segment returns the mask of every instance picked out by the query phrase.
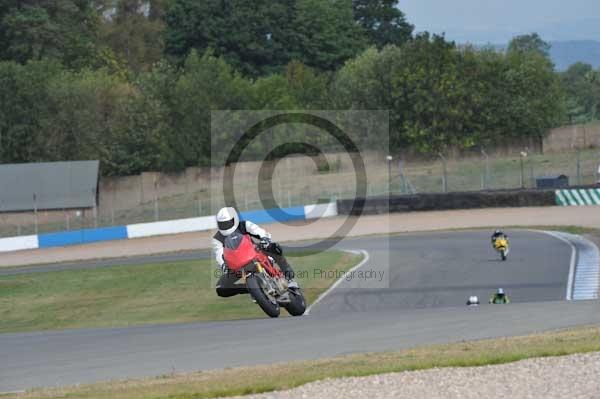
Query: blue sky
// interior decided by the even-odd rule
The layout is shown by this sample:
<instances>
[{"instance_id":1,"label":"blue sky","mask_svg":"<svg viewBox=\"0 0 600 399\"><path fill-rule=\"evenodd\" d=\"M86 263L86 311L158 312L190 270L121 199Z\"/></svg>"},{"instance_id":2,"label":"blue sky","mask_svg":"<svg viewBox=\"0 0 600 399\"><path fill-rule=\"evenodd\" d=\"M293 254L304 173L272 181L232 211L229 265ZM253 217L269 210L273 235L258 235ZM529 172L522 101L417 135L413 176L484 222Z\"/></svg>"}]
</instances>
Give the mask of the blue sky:
<instances>
[{"instance_id":1,"label":"blue sky","mask_svg":"<svg viewBox=\"0 0 600 399\"><path fill-rule=\"evenodd\" d=\"M409 21L416 26L417 31L426 30L437 33L446 32L447 38L461 42L506 44L514 35L535 31L540 33L545 40L600 40L600 0L403 0L399 0L399 8L406 13Z\"/></svg>"}]
</instances>

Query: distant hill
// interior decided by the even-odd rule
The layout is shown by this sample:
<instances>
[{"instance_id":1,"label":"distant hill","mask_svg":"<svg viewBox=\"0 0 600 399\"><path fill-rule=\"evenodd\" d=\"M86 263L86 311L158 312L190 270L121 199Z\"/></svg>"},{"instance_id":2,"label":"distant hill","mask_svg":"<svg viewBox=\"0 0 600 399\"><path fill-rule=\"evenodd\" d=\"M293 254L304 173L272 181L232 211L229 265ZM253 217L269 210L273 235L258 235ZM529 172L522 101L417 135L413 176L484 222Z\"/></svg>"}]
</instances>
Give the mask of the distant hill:
<instances>
[{"instance_id":1,"label":"distant hill","mask_svg":"<svg viewBox=\"0 0 600 399\"><path fill-rule=\"evenodd\" d=\"M569 41L551 42L551 46L550 54L552 59L556 66L556 69L560 71L566 70L571 64L578 62L584 62L592 65L595 69L600 68L600 41L584 40L577 41Z\"/></svg>"}]
</instances>

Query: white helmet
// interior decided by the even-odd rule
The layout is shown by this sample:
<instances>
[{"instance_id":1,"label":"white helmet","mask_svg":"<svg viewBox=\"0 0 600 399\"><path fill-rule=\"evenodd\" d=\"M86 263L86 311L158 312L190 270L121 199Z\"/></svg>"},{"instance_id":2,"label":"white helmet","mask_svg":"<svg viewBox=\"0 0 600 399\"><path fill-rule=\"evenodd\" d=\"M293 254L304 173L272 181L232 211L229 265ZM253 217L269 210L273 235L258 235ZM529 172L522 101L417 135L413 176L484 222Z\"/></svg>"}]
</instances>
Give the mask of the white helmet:
<instances>
[{"instance_id":1,"label":"white helmet","mask_svg":"<svg viewBox=\"0 0 600 399\"><path fill-rule=\"evenodd\" d=\"M503 288L498 288L497 294L502 295L504 294L504 292Z\"/></svg>"},{"instance_id":2,"label":"white helmet","mask_svg":"<svg viewBox=\"0 0 600 399\"><path fill-rule=\"evenodd\" d=\"M470 304L478 304L479 302L479 300L477 296L470 296L468 302Z\"/></svg>"},{"instance_id":3,"label":"white helmet","mask_svg":"<svg viewBox=\"0 0 600 399\"><path fill-rule=\"evenodd\" d=\"M224 207L219 210L216 216L217 225L220 233L224 236L228 236L234 232L238 228L239 224L239 217L237 211L232 207Z\"/></svg>"}]
</instances>

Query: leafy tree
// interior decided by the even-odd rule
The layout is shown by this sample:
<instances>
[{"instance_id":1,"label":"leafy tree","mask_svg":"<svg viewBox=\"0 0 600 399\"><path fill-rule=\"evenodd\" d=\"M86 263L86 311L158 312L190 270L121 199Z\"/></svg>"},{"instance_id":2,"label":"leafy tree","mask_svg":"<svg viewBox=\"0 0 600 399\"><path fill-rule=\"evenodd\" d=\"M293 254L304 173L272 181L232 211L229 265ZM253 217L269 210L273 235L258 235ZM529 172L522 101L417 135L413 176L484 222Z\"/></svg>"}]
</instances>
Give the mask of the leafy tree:
<instances>
[{"instance_id":1,"label":"leafy tree","mask_svg":"<svg viewBox=\"0 0 600 399\"><path fill-rule=\"evenodd\" d=\"M163 5L161 1L135 0L119 0L110 19L104 23L104 35L108 44L115 54L126 61L126 63L135 73L143 69L147 69L154 63L160 60L163 50L163 36L164 24L161 18L163 11Z\"/></svg>"},{"instance_id":2,"label":"leafy tree","mask_svg":"<svg viewBox=\"0 0 600 399\"><path fill-rule=\"evenodd\" d=\"M501 110L510 116L510 123L507 130L514 136L529 137L541 137L550 128L559 124L564 118L564 96L558 77L554 72L552 63L548 58L537 52L514 52L507 55L506 60L508 68L503 78L507 84L506 91L511 101Z\"/></svg>"},{"instance_id":3,"label":"leafy tree","mask_svg":"<svg viewBox=\"0 0 600 399\"><path fill-rule=\"evenodd\" d=\"M354 17L359 24L364 29L368 36L369 44L374 45L379 48L389 44L400 45L409 40L415 27L406 21L405 14L398 7L398 0L353 0Z\"/></svg>"},{"instance_id":4,"label":"leafy tree","mask_svg":"<svg viewBox=\"0 0 600 399\"><path fill-rule=\"evenodd\" d=\"M295 12L295 0L235 0L224 2L220 0L197 1L193 0L173 0L166 13L166 53L178 61L185 58L192 48L203 54L207 49L212 49L215 55L223 57L231 65L245 74L256 76L281 69L290 59L290 43L294 43L293 23Z\"/></svg>"},{"instance_id":5,"label":"leafy tree","mask_svg":"<svg viewBox=\"0 0 600 399\"><path fill-rule=\"evenodd\" d=\"M351 0L298 0L295 26L299 36L295 54L297 59L306 65L318 69L332 71L337 69L346 61L357 55L366 48L365 31L354 22Z\"/></svg>"},{"instance_id":6,"label":"leafy tree","mask_svg":"<svg viewBox=\"0 0 600 399\"><path fill-rule=\"evenodd\" d=\"M223 125L211 126L211 111L227 109L372 109L389 111L391 150L416 150L427 153L540 136L550 127L564 121L565 107L575 122L595 119L600 98L600 72L580 63L558 76L547 56L548 46L535 34L514 38L507 52L458 46L441 36L424 33L411 38L412 29L392 0L257 0L200 0L0 0L0 162L25 162L100 158L104 175L134 174L146 170L179 171L188 166L211 164L212 150L239 138ZM367 118L352 124L364 134L360 139L368 148L379 149L389 140L378 133L387 121ZM327 136L317 131L293 125L285 128L285 140L306 139L328 146ZM260 157L279 140L260 139L250 145L250 157ZM162 36L168 59L161 59Z\"/></svg>"},{"instance_id":7,"label":"leafy tree","mask_svg":"<svg viewBox=\"0 0 600 399\"><path fill-rule=\"evenodd\" d=\"M138 174L144 171L155 170L169 170L168 165L172 153L168 147L168 143L164 140L165 134L168 130L167 119L164 114L164 109L160 103L136 89L130 95L123 98L121 104L123 112L118 112L115 126L111 129L109 139L105 141L106 145L102 164L105 174L118 175L125 175Z\"/></svg>"},{"instance_id":8,"label":"leafy tree","mask_svg":"<svg viewBox=\"0 0 600 399\"><path fill-rule=\"evenodd\" d=\"M160 105L138 87L110 74L105 70L85 70L78 72L64 71L53 78L48 85L48 111L40 122L41 133L35 146L43 149L42 156L45 160L61 160L100 159L103 175L123 175L136 174L143 171L160 169L162 160L166 151L165 143L162 137L167 120L162 113Z\"/></svg>"},{"instance_id":9,"label":"leafy tree","mask_svg":"<svg viewBox=\"0 0 600 399\"><path fill-rule=\"evenodd\" d=\"M294 99L296 106L305 109L327 109L331 101L328 97L329 81L329 75L315 70L297 61L292 61L287 66L285 72L285 76L290 94Z\"/></svg>"},{"instance_id":10,"label":"leafy tree","mask_svg":"<svg viewBox=\"0 0 600 399\"><path fill-rule=\"evenodd\" d=\"M0 59L7 60L12 60L22 63L32 60L38 60L46 57L56 59L71 67L79 68L85 65L95 55L100 16L94 6L94 2L83 0L49 0L45 1L35 0L18 1L4 0L0 6L0 39L3 43L0 47Z\"/></svg>"},{"instance_id":11,"label":"leafy tree","mask_svg":"<svg viewBox=\"0 0 600 399\"><path fill-rule=\"evenodd\" d=\"M336 107L359 109L381 109L390 111L390 146L394 151L412 149L425 153L434 153L449 148L470 148L477 145L494 144L521 137L540 137L549 128L559 123L562 112L562 93L550 62L538 53L514 52L507 55L489 49L479 50L470 47L458 48L440 36L422 34L401 47L389 46L379 50L372 48L346 64L337 74L333 86L333 96L336 100Z\"/></svg>"},{"instance_id":12,"label":"leafy tree","mask_svg":"<svg viewBox=\"0 0 600 399\"><path fill-rule=\"evenodd\" d=\"M393 90L393 80L398 71L404 64L402 49L395 46L386 46L381 50L371 47L357 57L347 62L336 74L332 87L331 101L333 108L340 109L373 110L389 110L390 138L380 138L371 132L381 131L380 127L381 122L385 123L388 121L373 120L365 121L363 143L366 147L377 148L381 144L387 143L393 148L397 149L406 143L398 127L401 122L402 109L396 105L397 97Z\"/></svg>"},{"instance_id":13,"label":"leafy tree","mask_svg":"<svg viewBox=\"0 0 600 399\"><path fill-rule=\"evenodd\" d=\"M351 0L257 0L236 0L225 2L218 0L208 0L200 2L192 0L174 0L166 13L166 53L177 61L181 61L193 47L200 53L212 48L215 55L223 57L228 63L245 75L256 76L281 72L290 61L297 60L308 66L322 70L333 71L366 47L366 34L354 20Z\"/></svg>"},{"instance_id":14,"label":"leafy tree","mask_svg":"<svg viewBox=\"0 0 600 399\"><path fill-rule=\"evenodd\" d=\"M600 101L600 87L594 84L592 77L594 73L592 66L584 63L575 63L569 67L566 71L560 74L561 82L567 98L566 100L567 114L570 123L580 123L589 121L597 118L597 106Z\"/></svg>"},{"instance_id":15,"label":"leafy tree","mask_svg":"<svg viewBox=\"0 0 600 399\"><path fill-rule=\"evenodd\" d=\"M424 152L432 152L443 151L447 146L468 147L474 143L466 127L470 116L469 93L462 78L458 59L459 55L454 44L437 35L422 34L406 45L404 56L408 63L394 76L393 89L397 98L395 105L403 111L397 124L404 133L409 144Z\"/></svg>"},{"instance_id":16,"label":"leafy tree","mask_svg":"<svg viewBox=\"0 0 600 399\"><path fill-rule=\"evenodd\" d=\"M514 37L510 42L508 48L508 52L537 52L545 57L549 57L549 52L551 47L550 44L542 40L542 38L536 33L532 33L530 34L522 35Z\"/></svg>"},{"instance_id":17,"label":"leafy tree","mask_svg":"<svg viewBox=\"0 0 600 399\"><path fill-rule=\"evenodd\" d=\"M181 167L204 165L210 165L211 140L231 140L232 138L219 136L217 131L211 137L210 110L248 109L249 105L248 101L250 88L249 83L221 58L215 56L212 52L208 51L201 57L193 50L186 60L183 73L179 78L175 88L172 114L174 130L174 136L167 138L169 145L172 149Z\"/></svg>"},{"instance_id":18,"label":"leafy tree","mask_svg":"<svg viewBox=\"0 0 600 399\"><path fill-rule=\"evenodd\" d=\"M55 62L43 61L32 61L25 65L21 65L14 62L0 62L0 124L0 163L12 163L31 162L44 160L44 146L41 120L48 115L48 81L61 72L61 66Z\"/></svg>"},{"instance_id":19,"label":"leafy tree","mask_svg":"<svg viewBox=\"0 0 600 399\"><path fill-rule=\"evenodd\" d=\"M106 145L112 135L111 131L115 124L116 114L122 112L124 99L129 95L130 88L113 76L108 75L105 71L94 72L86 70L77 73L64 71L49 82L48 89L48 97L49 113L42 119L43 139L46 145L44 155L45 159L54 160L100 159L106 161Z\"/></svg>"}]
</instances>

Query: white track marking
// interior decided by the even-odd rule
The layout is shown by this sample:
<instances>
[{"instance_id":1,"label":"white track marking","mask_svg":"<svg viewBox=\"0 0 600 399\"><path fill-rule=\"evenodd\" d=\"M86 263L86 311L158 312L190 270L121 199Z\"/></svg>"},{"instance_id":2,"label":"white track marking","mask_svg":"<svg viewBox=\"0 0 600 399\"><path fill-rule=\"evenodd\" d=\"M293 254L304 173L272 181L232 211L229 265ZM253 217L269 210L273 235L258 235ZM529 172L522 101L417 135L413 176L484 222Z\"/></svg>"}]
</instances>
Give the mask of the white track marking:
<instances>
[{"instance_id":1,"label":"white track marking","mask_svg":"<svg viewBox=\"0 0 600 399\"><path fill-rule=\"evenodd\" d=\"M334 289L338 286L344 281L344 277L342 276L328 289L317 298L305 311L304 315L309 315L312 308L316 305L326 296ZM358 269L367 263L370 258L369 253L365 250L344 250L345 252L356 253L362 253L364 257L363 257L362 261L348 271L347 273L350 273Z\"/></svg>"},{"instance_id":2,"label":"white track marking","mask_svg":"<svg viewBox=\"0 0 600 399\"><path fill-rule=\"evenodd\" d=\"M577 251L575 246L572 242L565 238L555 232L549 231L541 231L541 232L551 236L564 242L568 244L571 248L571 255L567 286L566 296L566 300L572 300L572 294L574 275L575 271L576 257Z\"/></svg>"},{"instance_id":3,"label":"white track marking","mask_svg":"<svg viewBox=\"0 0 600 399\"><path fill-rule=\"evenodd\" d=\"M576 262L572 262L567 290L567 300L583 300L598 299L600 288L600 251L596 245L584 237L573 234L561 232L552 232L544 231L549 234L568 243L575 248L576 258Z\"/></svg>"}]
</instances>

